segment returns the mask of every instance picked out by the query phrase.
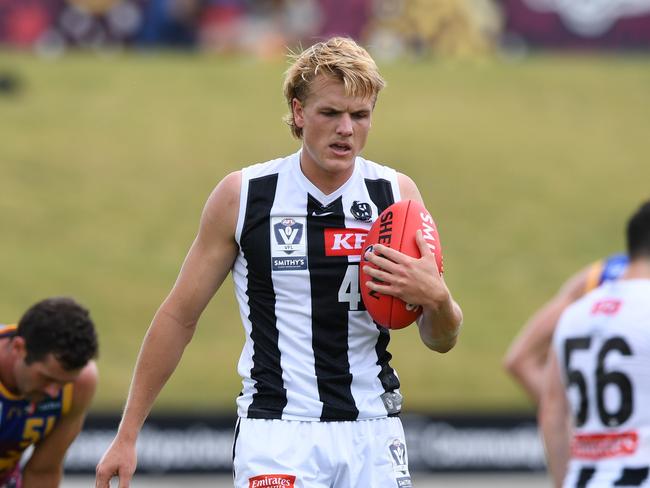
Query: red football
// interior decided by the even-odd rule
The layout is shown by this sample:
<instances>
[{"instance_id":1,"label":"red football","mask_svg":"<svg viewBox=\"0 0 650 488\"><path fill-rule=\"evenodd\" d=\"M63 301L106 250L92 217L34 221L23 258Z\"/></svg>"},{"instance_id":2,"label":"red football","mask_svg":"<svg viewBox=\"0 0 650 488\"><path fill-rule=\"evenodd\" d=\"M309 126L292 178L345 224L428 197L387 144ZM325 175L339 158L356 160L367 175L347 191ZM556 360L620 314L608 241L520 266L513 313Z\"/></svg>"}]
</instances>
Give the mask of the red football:
<instances>
[{"instance_id":1,"label":"red football","mask_svg":"<svg viewBox=\"0 0 650 488\"><path fill-rule=\"evenodd\" d=\"M413 200L404 200L393 204L384 210L372 226L365 240L363 255L376 244L382 244L416 258L422 257L415 238L416 232L420 228L429 247L435 256L439 272L443 273L443 263L442 252L438 232L434 221L430 214L422 204ZM364 271L366 266L375 266L362 257L359 274L361 291L363 302L368 312L376 323L382 326L393 329L403 328L413 323L422 312L422 308L418 305L411 305L398 298L372 291L366 286L366 282L373 279Z\"/></svg>"}]
</instances>

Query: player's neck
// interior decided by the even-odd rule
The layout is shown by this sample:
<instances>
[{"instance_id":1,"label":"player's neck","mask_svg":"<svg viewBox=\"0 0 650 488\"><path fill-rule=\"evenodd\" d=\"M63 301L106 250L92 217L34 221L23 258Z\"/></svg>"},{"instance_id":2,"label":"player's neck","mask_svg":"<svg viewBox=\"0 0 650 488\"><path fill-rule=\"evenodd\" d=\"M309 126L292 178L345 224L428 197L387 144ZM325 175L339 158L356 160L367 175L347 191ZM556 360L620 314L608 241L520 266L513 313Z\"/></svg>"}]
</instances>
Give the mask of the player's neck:
<instances>
[{"instance_id":1,"label":"player's neck","mask_svg":"<svg viewBox=\"0 0 650 488\"><path fill-rule=\"evenodd\" d=\"M627 280L640 279L650 279L650 257L641 257L635 259L631 261L625 273L622 278Z\"/></svg>"},{"instance_id":2,"label":"player's neck","mask_svg":"<svg viewBox=\"0 0 650 488\"><path fill-rule=\"evenodd\" d=\"M308 180L325 195L330 195L340 188L350 179L354 172L355 166L353 162L350 166L344 165L341 169L334 167L327 169L319 166L303 149L300 160L300 169L304 176Z\"/></svg>"}]
</instances>

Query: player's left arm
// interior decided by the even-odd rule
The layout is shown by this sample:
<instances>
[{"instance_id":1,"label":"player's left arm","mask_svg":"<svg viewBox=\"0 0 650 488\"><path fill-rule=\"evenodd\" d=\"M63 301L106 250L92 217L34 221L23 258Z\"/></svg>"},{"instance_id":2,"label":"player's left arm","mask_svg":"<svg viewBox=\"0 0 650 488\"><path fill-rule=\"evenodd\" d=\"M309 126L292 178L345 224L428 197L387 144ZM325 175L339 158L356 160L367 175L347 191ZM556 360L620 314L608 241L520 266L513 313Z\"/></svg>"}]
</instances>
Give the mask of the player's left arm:
<instances>
[{"instance_id":1,"label":"player's left arm","mask_svg":"<svg viewBox=\"0 0 650 488\"><path fill-rule=\"evenodd\" d=\"M98 377L96 364L92 360L81 372L74 384L73 393L70 410L59 419L50 433L35 446L33 453L23 470L23 488L55 488L59 486L63 475L63 462L67 450L82 429L86 414L93 398L96 388Z\"/></svg>"},{"instance_id":2,"label":"player's left arm","mask_svg":"<svg viewBox=\"0 0 650 488\"><path fill-rule=\"evenodd\" d=\"M428 348L440 352L447 352L455 345L462 320L462 310L454 300L443 278L439 273L434 254L429 248L420 230L417 230L416 239L422 258L414 258L382 245L375 246L377 254L382 254L386 259L376 256L372 258L374 263L390 274L389 284L372 281L368 282L368 287L381 293L397 297L408 303L422 306L423 312L417 321L421 339ZM423 203L419 190L412 179L402 174L397 174L402 200L411 199ZM372 277L378 270L373 270L368 267L368 272Z\"/></svg>"},{"instance_id":3,"label":"player's left arm","mask_svg":"<svg viewBox=\"0 0 650 488\"><path fill-rule=\"evenodd\" d=\"M556 487L561 487L566 473L570 451L570 439L572 430L569 412L569 407L561 374L557 354L551 349L544 373L542 392L538 414L538 421L543 439L549 473Z\"/></svg>"}]
</instances>

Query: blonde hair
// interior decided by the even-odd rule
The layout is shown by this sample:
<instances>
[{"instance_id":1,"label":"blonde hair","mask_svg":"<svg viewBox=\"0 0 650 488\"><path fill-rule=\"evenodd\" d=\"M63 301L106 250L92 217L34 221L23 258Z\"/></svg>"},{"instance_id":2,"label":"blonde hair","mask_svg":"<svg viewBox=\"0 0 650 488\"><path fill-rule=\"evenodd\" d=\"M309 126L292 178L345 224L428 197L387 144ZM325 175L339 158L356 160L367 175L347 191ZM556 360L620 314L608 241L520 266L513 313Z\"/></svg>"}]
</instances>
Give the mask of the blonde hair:
<instances>
[{"instance_id":1,"label":"blonde hair","mask_svg":"<svg viewBox=\"0 0 650 488\"><path fill-rule=\"evenodd\" d=\"M293 135L298 139L302 138L302 128L296 126L293 115L292 104L293 98L298 99L303 105L309 94L311 83L317 75L322 74L332 77L343 82L346 95L350 96L371 97L375 99L381 89L387 84L379 73L376 63L364 48L360 46L352 39L343 37L333 37L326 41L315 44L299 54L290 53L289 57L294 61L285 74L283 89L284 95L289 107L289 112L283 119L290 127Z\"/></svg>"}]
</instances>

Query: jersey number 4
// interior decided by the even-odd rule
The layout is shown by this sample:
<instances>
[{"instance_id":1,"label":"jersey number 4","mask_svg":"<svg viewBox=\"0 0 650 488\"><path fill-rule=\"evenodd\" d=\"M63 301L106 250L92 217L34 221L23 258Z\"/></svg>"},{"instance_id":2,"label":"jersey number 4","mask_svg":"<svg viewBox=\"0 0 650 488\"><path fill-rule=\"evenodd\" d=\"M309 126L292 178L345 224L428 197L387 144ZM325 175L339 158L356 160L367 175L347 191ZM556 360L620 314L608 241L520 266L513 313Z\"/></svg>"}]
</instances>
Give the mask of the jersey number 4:
<instances>
[{"instance_id":1,"label":"jersey number 4","mask_svg":"<svg viewBox=\"0 0 650 488\"><path fill-rule=\"evenodd\" d=\"M595 388L596 410L603 425L612 427L620 425L627 421L632 414L633 402L633 389L631 379L621 371L605 370L605 361L609 354L616 353L625 356L631 356L632 352L627 342L621 337L614 337L605 341L597 352L597 362L594 372L585 372L571 366L571 355L579 350L588 351L592 345L591 336L567 338L564 345L564 358L567 383L567 389L573 386L577 387L579 394L578 410L576 414L576 425L579 427L585 424L588 419L589 407L589 399L593 398L588 391L587 377L592 374L595 379ZM620 396L620 401L617 408L608 411L605 401L605 391L608 387L617 389Z\"/></svg>"},{"instance_id":2,"label":"jersey number 4","mask_svg":"<svg viewBox=\"0 0 650 488\"><path fill-rule=\"evenodd\" d=\"M346 271L338 291L338 301L341 303L348 303L349 310L355 311L358 310L365 310L361 296L359 284L359 264L351 264L347 266Z\"/></svg>"}]
</instances>

